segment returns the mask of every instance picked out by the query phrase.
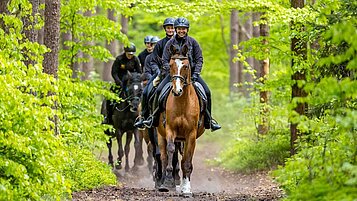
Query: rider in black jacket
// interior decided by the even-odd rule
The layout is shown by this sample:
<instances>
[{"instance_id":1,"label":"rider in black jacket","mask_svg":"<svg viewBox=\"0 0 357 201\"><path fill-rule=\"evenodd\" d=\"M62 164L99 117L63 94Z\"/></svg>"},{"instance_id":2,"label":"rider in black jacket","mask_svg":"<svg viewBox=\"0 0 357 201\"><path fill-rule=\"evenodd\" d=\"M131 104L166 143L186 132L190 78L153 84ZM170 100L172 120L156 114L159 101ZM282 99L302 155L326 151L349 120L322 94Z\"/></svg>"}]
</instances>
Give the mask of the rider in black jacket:
<instances>
[{"instance_id":1,"label":"rider in black jacket","mask_svg":"<svg viewBox=\"0 0 357 201\"><path fill-rule=\"evenodd\" d=\"M138 57L141 65L142 73L144 70L144 63L147 56L152 53L153 49L153 48L150 42L153 36L147 35L149 36L145 36L144 41L145 47L146 47L143 51L139 53Z\"/></svg>"},{"instance_id":2,"label":"rider in black jacket","mask_svg":"<svg viewBox=\"0 0 357 201\"><path fill-rule=\"evenodd\" d=\"M173 36L175 32L174 29L174 23L175 19L170 17L165 19L163 25L162 25L166 33L166 37L158 41L156 44L152 54L151 54L147 57L147 61L145 63L144 69L144 73L150 74L151 79L149 81L144 91L141 104L142 108L141 114L140 114L135 123L134 126L140 128L144 128L145 126L143 122L148 117L149 113L147 106L147 95L150 93L146 90L150 87L149 85L157 84L158 83L153 83L153 79L158 75L160 75L160 70L162 67L162 58L163 50L168 40L170 40Z\"/></svg>"},{"instance_id":3,"label":"rider in black jacket","mask_svg":"<svg viewBox=\"0 0 357 201\"><path fill-rule=\"evenodd\" d=\"M117 56L112 66L112 70L111 73L116 85L115 87L111 87L111 89L114 93L117 89L117 88L126 89L126 80L124 78L128 71L131 72L136 72L141 73L140 63L138 58L134 55L136 51L136 49L135 45L131 43L130 46L124 48L124 53L121 54ZM101 123L106 124L113 124L112 120L113 110L112 105L110 100L106 100L106 109L107 111L104 117L104 121Z\"/></svg>"}]
</instances>

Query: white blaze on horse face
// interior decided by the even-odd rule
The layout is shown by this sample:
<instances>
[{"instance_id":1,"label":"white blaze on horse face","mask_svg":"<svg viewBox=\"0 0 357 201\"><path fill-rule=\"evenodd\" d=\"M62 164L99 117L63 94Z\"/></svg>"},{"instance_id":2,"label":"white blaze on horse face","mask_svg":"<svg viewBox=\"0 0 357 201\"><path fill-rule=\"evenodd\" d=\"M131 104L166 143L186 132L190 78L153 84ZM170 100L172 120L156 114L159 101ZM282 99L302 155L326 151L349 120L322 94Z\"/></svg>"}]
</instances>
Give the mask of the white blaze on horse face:
<instances>
[{"instance_id":1,"label":"white blaze on horse face","mask_svg":"<svg viewBox=\"0 0 357 201\"><path fill-rule=\"evenodd\" d=\"M138 90L139 88L139 86L137 85L132 86L134 87L134 90Z\"/></svg>"},{"instance_id":2,"label":"white blaze on horse face","mask_svg":"<svg viewBox=\"0 0 357 201\"><path fill-rule=\"evenodd\" d=\"M182 91L182 85L181 80L178 76L176 79L176 92ZM180 76L180 72L182 67L183 67L183 63L180 59L176 59L175 62L178 68L177 71L178 71L177 75Z\"/></svg>"}]
</instances>

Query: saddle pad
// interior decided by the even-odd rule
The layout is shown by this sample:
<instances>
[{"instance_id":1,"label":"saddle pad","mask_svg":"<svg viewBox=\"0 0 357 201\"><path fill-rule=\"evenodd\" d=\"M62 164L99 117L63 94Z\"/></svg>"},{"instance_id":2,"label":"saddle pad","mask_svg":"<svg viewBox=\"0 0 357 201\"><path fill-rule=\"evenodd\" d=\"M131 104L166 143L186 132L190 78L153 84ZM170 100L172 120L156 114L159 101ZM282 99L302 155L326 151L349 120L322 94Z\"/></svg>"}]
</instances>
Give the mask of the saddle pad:
<instances>
[{"instance_id":1,"label":"saddle pad","mask_svg":"<svg viewBox=\"0 0 357 201\"><path fill-rule=\"evenodd\" d=\"M170 82L168 82L163 88L160 94L159 95L158 101L160 109L160 111L163 111L165 109L166 103L166 102L168 95L172 88L172 83Z\"/></svg>"}]
</instances>

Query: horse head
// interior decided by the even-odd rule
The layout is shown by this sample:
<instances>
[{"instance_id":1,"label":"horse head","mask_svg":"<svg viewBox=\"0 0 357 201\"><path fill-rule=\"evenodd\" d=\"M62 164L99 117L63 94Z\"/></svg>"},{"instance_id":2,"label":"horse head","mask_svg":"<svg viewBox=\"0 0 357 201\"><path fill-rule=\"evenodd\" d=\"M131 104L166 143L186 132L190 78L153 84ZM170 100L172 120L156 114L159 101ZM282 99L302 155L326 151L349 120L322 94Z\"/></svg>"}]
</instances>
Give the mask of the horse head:
<instances>
[{"instance_id":1,"label":"horse head","mask_svg":"<svg viewBox=\"0 0 357 201\"><path fill-rule=\"evenodd\" d=\"M130 73L128 70L127 77L127 83L128 93L128 97L127 101L129 102L131 112L137 112L140 102L141 95L142 93L142 89L141 74L136 72Z\"/></svg>"},{"instance_id":2,"label":"horse head","mask_svg":"<svg viewBox=\"0 0 357 201\"><path fill-rule=\"evenodd\" d=\"M187 44L185 44L180 48L175 45L171 45L170 50L172 56L170 60L170 73L172 85L173 86L172 93L176 96L180 96L183 94L184 88L187 85L191 84L191 69L189 61L187 54L188 52L188 48Z\"/></svg>"}]
</instances>

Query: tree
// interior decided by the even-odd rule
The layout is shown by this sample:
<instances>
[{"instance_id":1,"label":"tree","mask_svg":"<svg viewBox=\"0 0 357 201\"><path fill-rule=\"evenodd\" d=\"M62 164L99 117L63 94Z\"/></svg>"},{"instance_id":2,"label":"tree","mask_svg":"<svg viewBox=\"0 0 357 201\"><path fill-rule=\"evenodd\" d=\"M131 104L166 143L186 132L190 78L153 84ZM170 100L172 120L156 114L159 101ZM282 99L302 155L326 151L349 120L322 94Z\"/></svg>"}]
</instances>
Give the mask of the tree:
<instances>
[{"instance_id":1,"label":"tree","mask_svg":"<svg viewBox=\"0 0 357 201\"><path fill-rule=\"evenodd\" d=\"M230 46L230 57L229 61L230 65L230 85L229 83L231 93L237 93L238 91L238 87L234 85L239 82L238 75L239 70L239 66L238 62L233 59L236 57L237 53L237 48L235 48L238 44L238 32L239 28L238 23L238 11L236 10L232 10L231 12L230 25L231 23L230 30L231 41Z\"/></svg>"},{"instance_id":2,"label":"tree","mask_svg":"<svg viewBox=\"0 0 357 201\"><path fill-rule=\"evenodd\" d=\"M306 59L306 44L301 37L301 35L304 31L304 26L300 23L292 21L291 26L291 30L296 33L294 37L292 37L291 42L291 49L293 56L292 55L291 65L293 74L292 79L294 82L292 86L292 98L293 104L297 104L296 105L293 110L299 115L304 115L306 108L306 104L302 102L299 98L306 97L307 95L303 88L304 86L304 81L306 81L306 71L302 65L302 61ZM295 122L291 122L290 126L291 138L290 142L291 144L291 148L290 152L292 156L296 151L295 145L296 141L301 134L297 127L298 124ZM292 8L304 8L304 0L292 0L291 3Z\"/></svg>"},{"instance_id":3,"label":"tree","mask_svg":"<svg viewBox=\"0 0 357 201\"><path fill-rule=\"evenodd\" d=\"M43 68L44 73L50 74L57 79L58 77L58 69L59 47L60 25L60 0L45 0L45 14L44 37L44 45L51 50L49 52L45 53L44 57ZM59 133L58 117L56 115L54 118L55 127L54 131L57 136ZM54 109L57 110L57 102L55 102ZM49 95L53 95L53 92L49 92L48 96Z\"/></svg>"},{"instance_id":4,"label":"tree","mask_svg":"<svg viewBox=\"0 0 357 201\"><path fill-rule=\"evenodd\" d=\"M269 99L268 95L268 91L265 89L260 91L260 101L261 107L260 112L261 120L259 125L258 126L258 130L259 134L266 134L268 131L268 104L268 99ZM266 81L269 74L270 65L269 62L269 57L264 58L266 59L261 60L260 64L260 68L259 72L260 72L259 79L263 85L264 85ZM263 50L266 57L269 50L267 47L266 47L268 43L267 37L269 36L269 32L267 22L266 23L260 24L260 36L263 37L262 42L264 48ZM264 16L264 12L262 15Z\"/></svg>"},{"instance_id":5,"label":"tree","mask_svg":"<svg viewBox=\"0 0 357 201\"><path fill-rule=\"evenodd\" d=\"M102 77L102 78L104 81L108 81L112 80L111 73L111 69L113 62L114 61L107 61L109 62L105 62L103 66ZM117 47L115 41L106 41L106 47L110 52L113 56L116 56L117 52ZM108 9L107 12L107 16L109 20L116 21L114 14L114 10L110 9Z\"/></svg>"}]
</instances>

